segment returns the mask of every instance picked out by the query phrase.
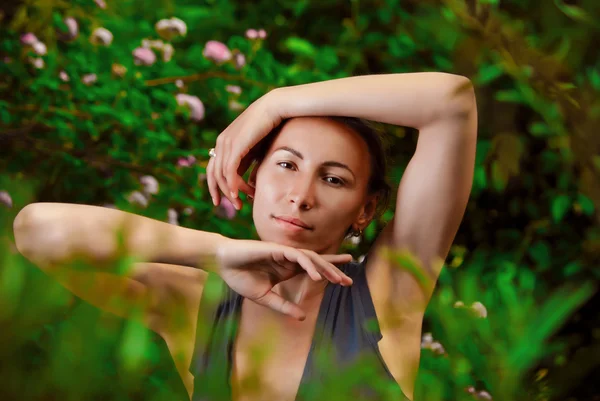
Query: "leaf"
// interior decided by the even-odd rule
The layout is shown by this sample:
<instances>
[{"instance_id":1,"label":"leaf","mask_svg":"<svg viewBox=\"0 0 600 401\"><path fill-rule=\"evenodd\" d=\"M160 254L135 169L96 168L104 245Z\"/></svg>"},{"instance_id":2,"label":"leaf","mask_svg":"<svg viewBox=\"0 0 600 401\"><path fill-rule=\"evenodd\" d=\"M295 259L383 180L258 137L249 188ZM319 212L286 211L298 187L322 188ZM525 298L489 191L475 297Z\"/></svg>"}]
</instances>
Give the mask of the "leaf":
<instances>
[{"instance_id":1,"label":"leaf","mask_svg":"<svg viewBox=\"0 0 600 401\"><path fill-rule=\"evenodd\" d=\"M305 56L310 58L314 58L317 52L315 46L308 41L304 39L297 37L289 37L284 43L285 48L294 53L298 55Z\"/></svg>"},{"instance_id":2,"label":"leaf","mask_svg":"<svg viewBox=\"0 0 600 401\"><path fill-rule=\"evenodd\" d=\"M497 64L493 65L489 65L484 67L479 70L478 77L476 78L476 82L481 85L484 85L489 83L501 76L505 72L501 65Z\"/></svg>"},{"instance_id":3,"label":"leaf","mask_svg":"<svg viewBox=\"0 0 600 401\"><path fill-rule=\"evenodd\" d=\"M547 269L550 265L551 260L550 259L550 249L548 245L545 241L537 241L530 247L528 252L531 257L542 271Z\"/></svg>"},{"instance_id":4,"label":"leaf","mask_svg":"<svg viewBox=\"0 0 600 401\"><path fill-rule=\"evenodd\" d=\"M557 223L561 221L566 213L570 209L571 203L570 198L566 195L560 195L552 200L551 211L552 216L553 220Z\"/></svg>"},{"instance_id":5,"label":"leaf","mask_svg":"<svg viewBox=\"0 0 600 401\"><path fill-rule=\"evenodd\" d=\"M504 90L496 92L495 97L495 99L501 102L518 103L524 103L524 100L522 94L518 91L513 89L511 90Z\"/></svg>"},{"instance_id":6,"label":"leaf","mask_svg":"<svg viewBox=\"0 0 600 401\"><path fill-rule=\"evenodd\" d=\"M577 201L579 204L583 213L589 216L591 216L594 212L595 207L594 204L591 199L584 195L580 193L579 193L577 197Z\"/></svg>"},{"instance_id":7,"label":"leaf","mask_svg":"<svg viewBox=\"0 0 600 401\"><path fill-rule=\"evenodd\" d=\"M562 12L569 17L577 21L589 23L594 21L586 11L579 7L565 4L559 0L555 0L555 4L559 9Z\"/></svg>"},{"instance_id":8,"label":"leaf","mask_svg":"<svg viewBox=\"0 0 600 401\"><path fill-rule=\"evenodd\" d=\"M504 189L507 183L507 172L503 170L500 164L497 160L493 160L491 164L491 173L492 183L494 187L498 192Z\"/></svg>"}]
</instances>

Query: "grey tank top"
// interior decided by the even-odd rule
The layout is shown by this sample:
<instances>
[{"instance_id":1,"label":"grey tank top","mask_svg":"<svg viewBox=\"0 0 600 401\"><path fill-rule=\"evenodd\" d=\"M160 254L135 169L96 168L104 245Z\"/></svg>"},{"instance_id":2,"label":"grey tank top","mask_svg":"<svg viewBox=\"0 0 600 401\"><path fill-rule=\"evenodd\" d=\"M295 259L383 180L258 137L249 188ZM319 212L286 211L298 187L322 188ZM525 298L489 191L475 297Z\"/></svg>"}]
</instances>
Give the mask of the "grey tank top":
<instances>
[{"instance_id":1,"label":"grey tank top","mask_svg":"<svg viewBox=\"0 0 600 401\"><path fill-rule=\"evenodd\" d=\"M353 280L353 285L347 287L329 283L320 306L314 334L296 400L322 400L339 399L368 400L389 399L408 401L383 360L377 345L382 336L380 332L375 310L366 280L365 270L366 258L360 263L352 262L338 267ZM212 304L209 299L211 295L204 292L198 318L213 325L198 323L198 334L190 371L195 376L192 401L232 401L230 380L233 358L233 346L239 324L243 297L222 283L222 292Z\"/></svg>"}]
</instances>

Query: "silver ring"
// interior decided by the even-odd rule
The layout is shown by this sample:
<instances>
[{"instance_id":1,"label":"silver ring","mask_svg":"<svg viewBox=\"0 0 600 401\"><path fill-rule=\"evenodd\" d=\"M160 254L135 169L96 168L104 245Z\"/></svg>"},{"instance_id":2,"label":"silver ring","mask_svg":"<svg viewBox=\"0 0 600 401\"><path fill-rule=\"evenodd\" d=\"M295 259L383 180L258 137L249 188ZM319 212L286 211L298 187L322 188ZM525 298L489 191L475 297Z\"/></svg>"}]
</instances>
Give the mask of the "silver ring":
<instances>
[{"instance_id":1,"label":"silver ring","mask_svg":"<svg viewBox=\"0 0 600 401\"><path fill-rule=\"evenodd\" d=\"M216 157L215 148L211 148L208 153L211 158L212 158Z\"/></svg>"}]
</instances>

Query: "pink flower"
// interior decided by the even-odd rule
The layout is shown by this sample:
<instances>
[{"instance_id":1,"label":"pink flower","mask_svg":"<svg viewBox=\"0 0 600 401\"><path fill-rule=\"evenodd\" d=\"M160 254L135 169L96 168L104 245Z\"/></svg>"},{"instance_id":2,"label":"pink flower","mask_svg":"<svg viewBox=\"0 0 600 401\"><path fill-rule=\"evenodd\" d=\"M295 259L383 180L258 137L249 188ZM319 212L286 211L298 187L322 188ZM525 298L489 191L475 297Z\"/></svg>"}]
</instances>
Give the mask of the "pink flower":
<instances>
[{"instance_id":1,"label":"pink flower","mask_svg":"<svg viewBox=\"0 0 600 401\"><path fill-rule=\"evenodd\" d=\"M212 40L207 42L203 51L203 55L207 58L218 63L229 61L232 57L231 51L227 47L224 43L217 41Z\"/></svg>"},{"instance_id":2,"label":"pink flower","mask_svg":"<svg viewBox=\"0 0 600 401\"><path fill-rule=\"evenodd\" d=\"M89 86L97 81L97 75L95 74L87 74L82 77L82 81L84 84Z\"/></svg>"},{"instance_id":3,"label":"pink flower","mask_svg":"<svg viewBox=\"0 0 600 401\"><path fill-rule=\"evenodd\" d=\"M188 157L183 157L179 158L177 162L177 166L182 167L189 167L192 165L196 162L196 158L193 156L191 155L186 156Z\"/></svg>"},{"instance_id":4,"label":"pink flower","mask_svg":"<svg viewBox=\"0 0 600 401\"><path fill-rule=\"evenodd\" d=\"M258 38L258 32L254 29L248 29L245 34L248 39L254 39Z\"/></svg>"},{"instance_id":5,"label":"pink flower","mask_svg":"<svg viewBox=\"0 0 600 401\"><path fill-rule=\"evenodd\" d=\"M67 73L63 70L59 72L59 78L64 82L69 82L70 80L70 79Z\"/></svg>"},{"instance_id":6,"label":"pink flower","mask_svg":"<svg viewBox=\"0 0 600 401\"><path fill-rule=\"evenodd\" d=\"M216 214L220 217L225 218L230 220L234 218L237 212L237 211L233 205L229 200L229 199L225 197L221 197L221 201L218 207L217 206Z\"/></svg>"},{"instance_id":7,"label":"pink flower","mask_svg":"<svg viewBox=\"0 0 600 401\"><path fill-rule=\"evenodd\" d=\"M2 204L10 208L12 207L13 203L12 199L10 195L7 191L3 190L4 191L0 191L0 204Z\"/></svg>"},{"instance_id":8,"label":"pink flower","mask_svg":"<svg viewBox=\"0 0 600 401\"><path fill-rule=\"evenodd\" d=\"M234 85L227 85L225 89L226 89L226 91L233 94L237 94L237 95L241 94L241 90L240 86Z\"/></svg>"},{"instance_id":9,"label":"pink flower","mask_svg":"<svg viewBox=\"0 0 600 401\"><path fill-rule=\"evenodd\" d=\"M92 33L90 40L91 43L97 45L107 46L111 44L113 40L113 34L105 28L101 27L95 29Z\"/></svg>"},{"instance_id":10,"label":"pink flower","mask_svg":"<svg viewBox=\"0 0 600 401\"><path fill-rule=\"evenodd\" d=\"M102 9L106 9L106 4L104 0L94 0L97 6L101 8Z\"/></svg>"},{"instance_id":11,"label":"pink flower","mask_svg":"<svg viewBox=\"0 0 600 401\"><path fill-rule=\"evenodd\" d=\"M257 33L259 38L261 39L265 39L267 36L267 34L265 30L263 29L259 29Z\"/></svg>"},{"instance_id":12,"label":"pink flower","mask_svg":"<svg viewBox=\"0 0 600 401\"><path fill-rule=\"evenodd\" d=\"M244 54L242 53L236 53L234 57L234 64L236 69L241 69L246 63L246 59Z\"/></svg>"},{"instance_id":13,"label":"pink flower","mask_svg":"<svg viewBox=\"0 0 600 401\"><path fill-rule=\"evenodd\" d=\"M39 41L38 40L37 38L33 33L29 32L29 33L23 34L20 39L22 44L30 46Z\"/></svg>"},{"instance_id":14,"label":"pink flower","mask_svg":"<svg viewBox=\"0 0 600 401\"><path fill-rule=\"evenodd\" d=\"M186 94L181 93L176 95L176 100L179 105L189 108L191 115L191 119L195 121L201 121L204 117L205 113L205 109L203 103L198 97Z\"/></svg>"},{"instance_id":15,"label":"pink flower","mask_svg":"<svg viewBox=\"0 0 600 401\"><path fill-rule=\"evenodd\" d=\"M151 50L147 48L142 47L138 47L132 52L134 59L134 63L137 65L144 65L149 66L155 63L156 57L155 53Z\"/></svg>"},{"instance_id":16,"label":"pink flower","mask_svg":"<svg viewBox=\"0 0 600 401\"><path fill-rule=\"evenodd\" d=\"M486 391L481 391L477 394L477 398L478 400L482 400L491 401L492 400L492 396Z\"/></svg>"},{"instance_id":17,"label":"pink flower","mask_svg":"<svg viewBox=\"0 0 600 401\"><path fill-rule=\"evenodd\" d=\"M29 61L36 69L42 69L45 67L45 63L43 59L43 58L40 57L32 58L30 56Z\"/></svg>"},{"instance_id":18,"label":"pink flower","mask_svg":"<svg viewBox=\"0 0 600 401\"><path fill-rule=\"evenodd\" d=\"M68 31L64 38L66 40L72 40L76 38L79 32L79 27L77 21L72 17L68 17L64 19L64 22L67 27Z\"/></svg>"}]
</instances>

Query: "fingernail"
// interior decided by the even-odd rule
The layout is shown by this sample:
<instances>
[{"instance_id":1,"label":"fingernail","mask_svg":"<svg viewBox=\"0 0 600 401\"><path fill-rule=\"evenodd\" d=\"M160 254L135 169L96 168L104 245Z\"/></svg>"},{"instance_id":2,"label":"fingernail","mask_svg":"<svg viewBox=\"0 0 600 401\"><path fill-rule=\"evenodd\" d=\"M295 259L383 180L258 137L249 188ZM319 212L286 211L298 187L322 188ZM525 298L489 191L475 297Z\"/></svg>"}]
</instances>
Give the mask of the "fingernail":
<instances>
[{"instance_id":1,"label":"fingernail","mask_svg":"<svg viewBox=\"0 0 600 401\"><path fill-rule=\"evenodd\" d=\"M212 201L214 206L218 205L216 204L216 200L213 196L212 198Z\"/></svg>"}]
</instances>

